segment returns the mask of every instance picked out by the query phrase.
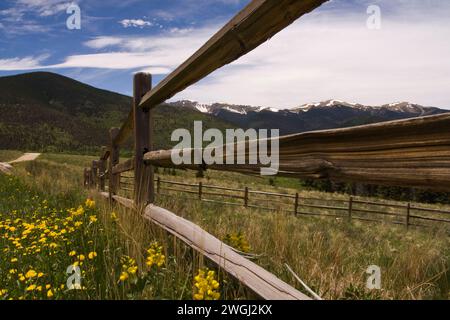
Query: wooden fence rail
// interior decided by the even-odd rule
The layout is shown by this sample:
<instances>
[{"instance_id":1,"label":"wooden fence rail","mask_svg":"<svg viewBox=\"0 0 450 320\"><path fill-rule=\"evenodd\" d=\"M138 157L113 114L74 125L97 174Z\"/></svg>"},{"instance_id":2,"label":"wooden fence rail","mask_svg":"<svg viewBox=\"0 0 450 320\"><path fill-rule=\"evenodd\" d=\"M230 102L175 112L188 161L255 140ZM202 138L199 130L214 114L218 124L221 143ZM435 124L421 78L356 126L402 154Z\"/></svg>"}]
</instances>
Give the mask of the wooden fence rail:
<instances>
[{"instance_id":1,"label":"wooden fence rail","mask_svg":"<svg viewBox=\"0 0 450 320\"><path fill-rule=\"evenodd\" d=\"M358 182L363 181L368 184L411 187L426 188L438 191L450 191L450 121L450 114L387 122L350 128L301 133L278 138L279 142L279 176L319 179L327 178L336 181ZM148 152L144 157L144 161L162 167L174 167L190 169L205 169L204 161L201 165L186 164L175 166L172 162L172 153L181 154L194 160L194 155L216 152L221 158L223 164L215 164L205 167L209 169L235 172L247 174L258 174L264 165L234 164L225 164L228 157L235 157L227 154L227 145L216 148L172 150ZM247 160L250 154L249 147L250 143L245 143L245 156ZM238 150L238 144L235 144L234 151Z\"/></svg>"}]
</instances>

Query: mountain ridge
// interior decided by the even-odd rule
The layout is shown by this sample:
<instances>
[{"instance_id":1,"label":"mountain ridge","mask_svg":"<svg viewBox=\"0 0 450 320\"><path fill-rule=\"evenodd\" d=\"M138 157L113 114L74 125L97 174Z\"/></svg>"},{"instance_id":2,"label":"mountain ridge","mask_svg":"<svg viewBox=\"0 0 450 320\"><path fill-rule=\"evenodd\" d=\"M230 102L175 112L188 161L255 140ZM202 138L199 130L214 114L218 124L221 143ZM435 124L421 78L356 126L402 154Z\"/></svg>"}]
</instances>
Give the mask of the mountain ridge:
<instances>
[{"instance_id":1,"label":"mountain ridge","mask_svg":"<svg viewBox=\"0 0 450 320\"><path fill-rule=\"evenodd\" d=\"M396 120L446 113L450 111L432 107L427 107L407 102L400 102L376 106L370 106L354 103L350 103L338 100L328 100L317 103L311 103L290 109L281 109L267 108L244 105L237 105L221 103L205 104L186 100L171 103L171 105L210 114L218 118L244 128L267 129L280 129L280 134L289 134L309 131L339 128Z\"/></svg>"},{"instance_id":2,"label":"mountain ridge","mask_svg":"<svg viewBox=\"0 0 450 320\"><path fill-rule=\"evenodd\" d=\"M0 149L25 149L37 151L77 151L93 153L98 151L99 146L108 144L109 128L120 127L131 109L132 98L127 96L93 87L64 76L47 72L34 72L14 76L0 77ZM278 109L244 105L235 105L223 103L206 104L185 100L158 105L155 111L155 149L169 149L175 144L170 141L171 131L180 128L192 130L194 120L203 121L205 129L216 128L223 130L230 128L280 129L281 135L311 131L346 127L444 113L450 111L404 102L373 107L336 100L329 100L318 103L307 104L291 109ZM133 144L129 143L126 148L131 149Z\"/></svg>"}]
</instances>

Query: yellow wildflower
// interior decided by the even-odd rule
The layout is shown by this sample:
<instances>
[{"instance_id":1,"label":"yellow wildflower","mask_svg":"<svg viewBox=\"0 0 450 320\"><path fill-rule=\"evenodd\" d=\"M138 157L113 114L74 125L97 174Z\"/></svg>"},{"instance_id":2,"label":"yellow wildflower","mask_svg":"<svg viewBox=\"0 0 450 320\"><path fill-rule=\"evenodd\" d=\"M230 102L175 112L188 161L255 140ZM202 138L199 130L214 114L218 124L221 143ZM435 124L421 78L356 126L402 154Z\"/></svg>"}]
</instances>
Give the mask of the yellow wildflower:
<instances>
[{"instance_id":1,"label":"yellow wildflower","mask_svg":"<svg viewBox=\"0 0 450 320\"><path fill-rule=\"evenodd\" d=\"M25 277L29 279L32 278L36 277L37 276L37 272L31 269L25 274Z\"/></svg>"},{"instance_id":2,"label":"yellow wildflower","mask_svg":"<svg viewBox=\"0 0 450 320\"><path fill-rule=\"evenodd\" d=\"M194 278L195 282L194 283L194 292L193 296L194 300L217 300L220 298L220 294L218 290L220 286L219 282L216 279L215 271L210 270L206 269L207 270L199 270L198 274Z\"/></svg>"},{"instance_id":3,"label":"yellow wildflower","mask_svg":"<svg viewBox=\"0 0 450 320\"><path fill-rule=\"evenodd\" d=\"M91 252L88 254L88 258L91 260L93 260L96 256L97 258L97 253L95 252Z\"/></svg>"},{"instance_id":4,"label":"yellow wildflower","mask_svg":"<svg viewBox=\"0 0 450 320\"><path fill-rule=\"evenodd\" d=\"M95 208L95 201L90 199L87 199L85 203L85 205L86 207L91 209Z\"/></svg>"},{"instance_id":5,"label":"yellow wildflower","mask_svg":"<svg viewBox=\"0 0 450 320\"><path fill-rule=\"evenodd\" d=\"M128 273L126 272L122 272L120 276L119 280L123 282L127 280L129 277Z\"/></svg>"},{"instance_id":6,"label":"yellow wildflower","mask_svg":"<svg viewBox=\"0 0 450 320\"><path fill-rule=\"evenodd\" d=\"M33 285L28 286L26 289L26 291L32 291L36 289L36 285L33 284Z\"/></svg>"},{"instance_id":7,"label":"yellow wildflower","mask_svg":"<svg viewBox=\"0 0 450 320\"><path fill-rule=\"evenodd\" d=\"M161 267L165 262L165 257L162 253L163 248L156 242L154 242L147 251L148 254L146 262L147 266L151 267L154 265L158 265L156 266Z\"/></svg>"}]
</instances>

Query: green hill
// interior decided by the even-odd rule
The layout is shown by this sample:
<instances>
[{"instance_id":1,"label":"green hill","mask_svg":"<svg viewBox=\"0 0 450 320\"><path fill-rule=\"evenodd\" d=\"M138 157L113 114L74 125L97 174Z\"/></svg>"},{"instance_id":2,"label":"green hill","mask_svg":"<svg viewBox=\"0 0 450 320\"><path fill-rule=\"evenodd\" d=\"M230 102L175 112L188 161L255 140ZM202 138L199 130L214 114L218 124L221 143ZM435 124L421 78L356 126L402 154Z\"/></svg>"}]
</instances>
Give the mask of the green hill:
<instances>
[{"instance_id":1,"label":"green hill","mask_svg":"<svg viewBox=\"0 0 450 320\"><path fill-rule=\"evenodd\" d=\"M108 143L108 132L111 127L119 127L126 118L131 107L132 99L130 97L107 91L98 89L66 77L56 74L44 72L37 72L0 78L0 149L22 149L49 152L47 151L69 152L73 151L89 153L98 151L99 147ZM163 104L156 109L155 117L156 148L168 148L174 144L170 142L170 135L174 129L179 128L191 129L195 120L202 120L206 128L213 127L223 129L233 126L226 122L205 114L185 108Z\"/></svg>"}]
</instances>

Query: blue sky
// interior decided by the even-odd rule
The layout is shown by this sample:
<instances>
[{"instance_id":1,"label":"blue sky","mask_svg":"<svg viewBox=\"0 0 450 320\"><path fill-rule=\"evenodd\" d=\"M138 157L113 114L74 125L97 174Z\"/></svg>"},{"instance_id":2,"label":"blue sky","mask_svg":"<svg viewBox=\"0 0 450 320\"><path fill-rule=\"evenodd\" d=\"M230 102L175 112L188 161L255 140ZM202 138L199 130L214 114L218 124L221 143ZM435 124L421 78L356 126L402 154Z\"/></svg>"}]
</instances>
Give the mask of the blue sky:
<instances>
[{"instance_id":1,"label":"blue sky","mask_svg":"<svg viewBox=\"0 0 450 320\"><path fill-rule=\"evenodd\" d=\"M206 103L223 102L282 108L294 107L304 103L333 99L376 105L400 101L406 101L450 109L450 20L450 2L438 0L332 0L314 12L306 16L242 59L218 71L175 97L175 99L190 99ZM40 70L56 72L98 87L131 95L132 74L143 70L153 73L155 84L191 55L225 23L250 1L246 0L75 0L81 9L81 30L69 30L66 26L68 2L59 0L1 0L0 5L0 76ZM366 11L371 4L380 7L380 29L372 30L366 26L371 14Z\"/></svg>"}]
</instances>

